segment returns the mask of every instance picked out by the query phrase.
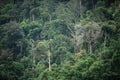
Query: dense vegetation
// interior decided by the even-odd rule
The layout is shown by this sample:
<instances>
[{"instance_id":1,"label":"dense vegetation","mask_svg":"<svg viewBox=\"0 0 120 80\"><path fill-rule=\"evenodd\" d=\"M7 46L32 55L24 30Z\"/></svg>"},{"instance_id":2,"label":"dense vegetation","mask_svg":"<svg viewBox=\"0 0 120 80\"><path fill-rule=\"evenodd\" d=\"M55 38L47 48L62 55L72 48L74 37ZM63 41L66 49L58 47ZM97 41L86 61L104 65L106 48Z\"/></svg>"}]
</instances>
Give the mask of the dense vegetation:
<instances>
[{"instance_id":1,"label":"dense vegetation","mask_svg":"<svg viewBox=\"0 0 120 80\"><path fill-rule=\"evenodd\" d=\"M120 0L0 0L0 80L120 80Z\"/></svg>"}]
</instances>

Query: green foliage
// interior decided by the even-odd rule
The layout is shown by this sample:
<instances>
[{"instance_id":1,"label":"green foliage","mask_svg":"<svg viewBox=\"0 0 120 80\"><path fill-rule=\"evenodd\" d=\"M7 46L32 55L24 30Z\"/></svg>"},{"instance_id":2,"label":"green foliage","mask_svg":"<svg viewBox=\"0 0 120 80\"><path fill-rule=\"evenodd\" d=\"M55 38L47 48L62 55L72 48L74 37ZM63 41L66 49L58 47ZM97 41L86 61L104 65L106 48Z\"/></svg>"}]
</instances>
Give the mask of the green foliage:
<instances>
[{"instance_id":1,"label":"green foliage","mask_svg":"<svg viewBox=\"0 0 120 80\"><path fill-rule=\"evenodd\" d=\"M36 22L22 21L24 22L21 23L21 27L24 31L26 37L31 38L35 40L41 39L41 38L40 34L42 30L42 25L37 22ZM29 25L29 23L30 23L30 24Z\"/></svg>"},{"instance_id":2,"label":"green foliage","mask_svg":"<svg viewBox=\"0 0 120 80\"><path fill-rule=\"evenodd\" d=\"M62 34L67 35L69 35L69 31L65 23L62 21L58 19L57 20L53 20L49 22L47 22L43 28L42 35L43 39L53 39L55 36L56 35Z\"/></svg>"},{"instance_id":3,"label":"green foliage","mask_svg":"<svg viewBox=\"0 0 120 80\"><path fill-rule=\"evenodd\" d=\"M120 80L120 71L119 67L120 59L120 19L120 0L104 0L106 1L100 0L6 0L0 0L0 80Z\"/></svg>"},{"instance_id":4,"label":"green foliage","mask_svg":"<svg viewBox=\"0 0 120 80\"><path fill-rule=\"evenodd\" d=\"M10 51L14 51L13 52L16 56L19 52L20 54L20 49L18 48L20 48L20 44L17 43L20 41L21 41L21 44L23 43L24 37L24 31L23 33L22 29L20 29L18 24L15 22L11 22L2 26L1 27L0 32L1 30L1 36L0 34L1 40L0 41L0 45L1 49L0 47L1 51L3 49L8 49L6 48L11 49L13 49ZM21 45L22 46L24 45Z\"/></svg>"}]
</instances>

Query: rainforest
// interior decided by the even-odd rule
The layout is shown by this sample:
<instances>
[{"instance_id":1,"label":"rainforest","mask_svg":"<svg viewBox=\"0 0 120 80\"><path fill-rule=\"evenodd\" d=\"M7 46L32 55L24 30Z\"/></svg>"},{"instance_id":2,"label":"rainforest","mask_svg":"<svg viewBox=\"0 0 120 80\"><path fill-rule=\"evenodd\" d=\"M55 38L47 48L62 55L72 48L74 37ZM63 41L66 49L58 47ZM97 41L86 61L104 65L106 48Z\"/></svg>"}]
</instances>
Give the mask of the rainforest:
<instances>
[{"instance_id":1,"label":"rainforest","mask_svg":"<svg viewBox=\"0 0 120 80\"><path fill-rule=\"evenodd\" d=\"M0 0L0 80L120 80L120 0Z\"/></svg>"}]
</instances>

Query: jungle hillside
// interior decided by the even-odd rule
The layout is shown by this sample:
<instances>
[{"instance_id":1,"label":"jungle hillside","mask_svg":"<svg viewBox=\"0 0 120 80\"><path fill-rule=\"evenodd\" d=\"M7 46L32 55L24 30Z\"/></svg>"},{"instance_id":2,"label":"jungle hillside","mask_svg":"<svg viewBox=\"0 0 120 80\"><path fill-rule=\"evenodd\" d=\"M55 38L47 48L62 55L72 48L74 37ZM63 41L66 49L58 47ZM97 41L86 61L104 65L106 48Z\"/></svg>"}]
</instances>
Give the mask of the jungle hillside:
<instances>
[{"instance_id":1,"label":"jungle hillside","mask_svg":"<svg viewBox=\"0 0 120 80\"><path fill-rule=\"evenodd\" d=\"M0 80L120 80L120 0L0 0Z\"/></svg>"}]
</instances>

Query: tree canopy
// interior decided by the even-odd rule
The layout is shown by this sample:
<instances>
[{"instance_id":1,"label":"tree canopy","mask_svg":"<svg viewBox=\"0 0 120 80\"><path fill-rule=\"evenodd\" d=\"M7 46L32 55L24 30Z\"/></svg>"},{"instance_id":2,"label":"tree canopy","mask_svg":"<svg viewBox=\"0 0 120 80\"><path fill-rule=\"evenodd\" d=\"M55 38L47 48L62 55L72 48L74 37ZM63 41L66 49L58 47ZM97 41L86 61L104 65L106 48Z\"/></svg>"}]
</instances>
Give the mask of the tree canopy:
<instances>
[{"instance_id":1,"label":"tree canopy","mask_svg":"<svg viewBox=\"0 0 120 80\"><path fill-rule=\"evenodd\" d=\"M120 80L120 23L120 0L0 0L0 80Z\"/></svg>"}]
</instances>

